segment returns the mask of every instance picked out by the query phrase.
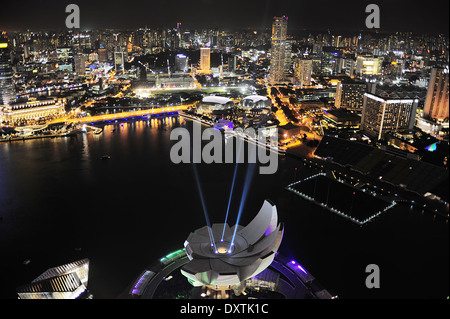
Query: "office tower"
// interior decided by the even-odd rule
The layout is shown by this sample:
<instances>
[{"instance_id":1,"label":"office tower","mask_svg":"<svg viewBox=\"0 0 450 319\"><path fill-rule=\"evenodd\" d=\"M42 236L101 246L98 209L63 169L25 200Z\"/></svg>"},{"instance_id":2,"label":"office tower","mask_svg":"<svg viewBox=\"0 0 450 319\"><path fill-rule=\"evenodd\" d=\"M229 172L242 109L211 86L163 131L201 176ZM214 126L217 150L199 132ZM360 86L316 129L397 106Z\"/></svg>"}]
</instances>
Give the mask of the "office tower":
<instances>
[{"instance_id":1,"label":"office tower","mask_svg":"<svg viewBox=\"0 0 450 319\"><path fill-rule=\"evenodd\" d=\"M126 49L122 47L118 47L115 49L114 56L114 61L115 71L123 74L125 71L125 62L127 61L128 57L128 55Z\"/></svg>"},{"instance_id":2,"label":"office tower","mask_svg":"<svg viewBox=\"0 0 450 319\"><path fill-rule=\"evenodd\" d=\"M13 73L11 63L11 58L10 54L8 41L7 36L0 35L0 105L7 105L14 101L15 101L15 92L13 80Z\"/></svg>"},{"instance_id":3,"label":"office tower","mask_svg":"<svg viewBox=\"0 0 450 319\"><path fill-rule=\"evenodd\" d=\"M98 58L99 62L107 62L108 60L108 53L106 49L102 47L100 48L99 48L97 52L98 52Z\"/></svg>"},{"instance_id":4,"label":"office tower","mask_svg":"<svg viewBox=\"0 0 450 319\"><path fill-rule=\"evenodd\" d=\"M356 72L355 72L357 76L372 75L377 75L381 73L382 58L380 57L368 56L358 56L356 60Z\"/></svg>"},{"instance_id":5,"label":"office tower","mask_svg":"<svg viewBox=\"0 0 450 319\"><path fill-rule=\"evenodd\" d=\"M294 75L298 82L301 88L305 85L306 86L312 85L311 84L311 78L313 70L313 61L310 59L304 59L296 58L294 61Z\"/></svg>"},{"instance_id":6,"label":"office tower","mask_svg":"<svg viewBox=\"0 0 450 319\"><path fill-rule=\"evenodd\" d=\"M177 54L175 58L175 67L176 71L178 71L187 72L188 68L188 59L186 55L181 54Z\"/></svg>"},{"instance_id":7,"label":"office tower","mask_svg":"<svg viewBox=\"0 0 450 319\"><path fill-rule=\"evenodd\" d=\"M441 121L444 119L449 117L449 76L448 71L440 68L433 68L431 71L427 94L424 106L424 116L431 119L435 119Z\"/></svg>"},{"instance_id":8,"label":"office tower","mask_svg":"<svg viewBox=\"0 0 450 319\"><path fill-rule=\"evenodd\" d=\"M201 48L200 53L200 71L203 73L210 73L210 48L206 47L205 48Z\"/></svg>"},{"instance_id":9,"label":"office tower","mask_svg":"<svg viewBox=\"0 0 450 319\"><path fill-rule=\"evenodd\" d=\"M335 107L340 108L345 108L349 110L360 112L362 109L364 102L364 95L367 91L367 84L366 82L349 79L345 79L338 82L336 89Z\"/></svg>"},{"instance_id":10,"label":"office tower","mask_svg":"<svg viewBox=\"0 0 450 319\"><path fill-rule=\"evenodd\" d=\"M86 63L88 60L88 55L79 53L75 55L74 60L75 72L79 77L84 76L85 76L86 72Z\"/></svg>"},{"instance_id":11,"label":"office tower","mask_svg":"<svg viewBox=\"0 0 450 319\"><path fill-rule=\"evenodd\" d=\"M335 73L336 73L336 59L337 61L336 55L333 54L333 52L322 52L321 58L320 61L320 74L323 75L331 75Z\"/></svg>"},{"instance_id":12,"label":"office tower","mask_svg":"<svg viewBox=\"0 0 450 319\"><path fill-rule=\"evenodd\" d=\"M397 96L393 97L391 93L388 98L387 94L377 94L365 93L361 121L361 130L368 135L377 139L378 140L384 137L385 133L407 129L411 129L414 128L416 111L418 103L418 99Z\"/></svg>"},{"instance_id":13,"label":"office tower","mask_svg":"<svg viewBox=\"0 0 450 319\"><path fill-rule=\"evenodd\" d=\"M181 39L181 35L182 33L181 28L181 24L179 21L177 24L177 36L179 39L180 41Z\"/></svg>"},{"instance_id":14,"label":"office tower","mask_svg":"<svg viewBox=\"0 0 450 319\"><path fill-rule=\"evenodd\" d=\"M279 82L284 79L285 69L286 47L287 26L287 22L288 18L284 16L282 17L275 17L272 25L271 54L271 60L269 74L269 82L272 84Z\"/></svg>"},{"instance_id":15,"label":"office tower","mask_svg":"<svg viewBox=\"0 0 450 319\"><path fill-rule=\"evenodd\" d=\"M293 63L292 58L292 40L286 40L285 45L285 75L288 77Z\"/></svg>"},{"instance_id":16,"label":"office tower","mask_svg":"<svg viewBox=\"0 0 450 319\"><path fill-rule=\"evenodd\" d=\"M228 71L230 72L234 72L236 70L237 64L237 59L236 55L232 55L234 56L228 57Z\"/></svg>"}]
</instances>

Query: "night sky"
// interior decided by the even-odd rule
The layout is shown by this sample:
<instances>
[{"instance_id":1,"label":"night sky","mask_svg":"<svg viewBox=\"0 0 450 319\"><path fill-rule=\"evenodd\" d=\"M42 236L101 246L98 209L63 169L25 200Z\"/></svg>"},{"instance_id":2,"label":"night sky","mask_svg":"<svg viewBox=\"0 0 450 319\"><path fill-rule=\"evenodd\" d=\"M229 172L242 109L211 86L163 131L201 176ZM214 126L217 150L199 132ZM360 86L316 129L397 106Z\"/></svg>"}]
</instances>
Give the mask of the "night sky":
<instances>
[{"instance_id":1,"label":"night sky","mask_svg":"<svg viewBox=\"0 0 450 319\"><path fill-rule=\"evenodd\" d=\"M88 0L20 0L18 1L2 1L1 8L0 30L12 31L16 30L65 29L65 8L67 4L74 3L79 5L81 14L81 26L82 30L110 28L135 29L141 27L175 27L177 22L181 22L182 26L190 29L206 27L215 27L231 29L246 28L261 28L270 27L274 15L288 15L290 31L303 29L314 30L365 30L366 4L374 3L380 6L381 14L381 30L392 31L408 31L430 33L448 33L449 25L449 0L430 1L360 0L341 1L293 0L150 0L112 0L108 1Z\"/></svg>"}]
</instances>

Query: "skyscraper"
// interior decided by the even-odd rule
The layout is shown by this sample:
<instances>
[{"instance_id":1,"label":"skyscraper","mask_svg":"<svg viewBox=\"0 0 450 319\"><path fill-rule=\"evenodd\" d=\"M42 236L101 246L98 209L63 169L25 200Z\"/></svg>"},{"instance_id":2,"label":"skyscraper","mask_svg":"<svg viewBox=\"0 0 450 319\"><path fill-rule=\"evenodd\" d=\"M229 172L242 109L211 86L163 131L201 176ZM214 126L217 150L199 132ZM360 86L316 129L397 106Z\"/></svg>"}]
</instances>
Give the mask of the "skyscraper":
<instances>
[{"instance_id":1,"label":"skyscraper","mask_svg":"<svg viewBox=\"0 0 450 319\"><path fill-rule=\"evenodd\" d=\"M175 58L175 67L176 71L178 71L187 72L188 68L188 59L186 55L181 54L177 54Z\"/></svg>"},{"instance_id":2,"label":"skyscraper","mask_svg":"<svg viewBox=\"0 0 450 319\"><path fill-rule=\"evenodd\" d=\"M206 47L200 49L200 72L203 73L210 73L210 48Z\"/></svg>"},{"instance_id":3,"label":"skyscraper","mask_svg":"<svg viewBox=\"0 0 450 319\"><path fill-rule=\"evenodd\" d=\"M284 16L282 17L275 17L272 25L271 54L271 61L269 75L269 82L272 84L279 82L284 78L285 70L286 46L287 26L287 22L288 18Z\"/></svg>"},{"instance_id":4,"label":"skyscraper","mask_svg":"<svg viewBox=\"0 0 450 319\"><path fill-rule=\"evenodd\" d=\"M108 60L108 53L106 49L102 47L100 48L99 48L97 52L98 52L98 56L99 62L107 62Z\"/></svg>"},{"instance_id":5,"label":"skyscraper","mask_svg":"<svg viewBox=\"0 0 450 319\"><path fill-rule=\"evenodd\" d=\"M442 120L449 117L449 74L443 69L433 68L431 72L428 88L427 94L424 106L424 116L431 119Z\"/></svg>"},{"instance_id":6,"label":"skyscraper","mask_svg":"<svg viewBox=\"0 0 450 319\"><path fill-rule=\"evenodd\" d=\"M6 36L0 35L0 106L7 105L15 100L15 93L13 81L13 73L11 63L11 58L9 48L8 40Z\"/></svg>"},{"instance_id":7,"label":"skyscraper","mask_svg":"<svg viewBox=\"0 0 450 319\"><path fill-rule=\"evenodd\" d=\"M86 63L88 59L88 56L85 54L79 53L75 55L74 60L75 71L77 75L77 76L82 77L80 76L85 76L86 72Z\"/></svg>"},{"instance_id":8,"label":"skyscraper","mask_svg":"<svg viewBox=\"0 0 450 319\"><path fill-rule=\"evenodd\" d=\"M294 75L298 82L301 88L303 88L303 84L307 86L311 85L311 80L313 69L313 61L310 59L304 59L296 58L294 61Z\"/></svg>"},{"instance_id":9,"label":"skyscraper","mask_svg":"<svg viewBox=\"0 0 450 319\"><path fill-rule=\"evenodd\" d=\"M228 57L228 71L230 72L234 72L236 70L237 64L237 59L236 55L232 55L234 56Z\"/></svg>"},{"instance_id":10,"label":"skyscraper","mask_svg":"<svg viewBox=\"0 0 450 319\"><path fill-rule=\"evenodd\" d=\"M291 40L286 40L285 43L285 63L284 61L285 67L285 74L286 76L290 76L290 72L293 65L292 56L292 45L293 41Z\"/></svg>"},{"instance_id":11,"label":"skyscraper","mask_svg":"<svg viewBox=\"0 0 450 319\"><path fill-rule=\"evenodd\" d=\"M364 95L367 91L367 84L365 81L361 81L350 79L345 79L338 82L336 89L335 107L340 108L345 108L349 110L361 112L364 101Z\"/></svg>"},{"instance_id":12,"label":"skyscraper","mask_svg":"<svg viewBox=\"0 0 450 319\"><path fill-rule=\"evenodd\" d=\"M397 96L395 97L389 97L379 94L377 95L369 93L365 93L361 122L361 130L366 133L366 134L379 140L384 137L385 133L407 129L412 129L415 123L415 116L418 103L418 99Z\"/></svg>"},{"instance_id":13,"label":"skyscraper","mask_svg":"<svg viewBox=\"0 0 450 319\"><path fill-rule=\"evenodd\" d=\"M115 49L114 56L114 63L116 72L121 73L123 74L125 71L125 62L127 62L128 56L126 49L122 47L119 47Z\"/></svg>"}]
</instances>

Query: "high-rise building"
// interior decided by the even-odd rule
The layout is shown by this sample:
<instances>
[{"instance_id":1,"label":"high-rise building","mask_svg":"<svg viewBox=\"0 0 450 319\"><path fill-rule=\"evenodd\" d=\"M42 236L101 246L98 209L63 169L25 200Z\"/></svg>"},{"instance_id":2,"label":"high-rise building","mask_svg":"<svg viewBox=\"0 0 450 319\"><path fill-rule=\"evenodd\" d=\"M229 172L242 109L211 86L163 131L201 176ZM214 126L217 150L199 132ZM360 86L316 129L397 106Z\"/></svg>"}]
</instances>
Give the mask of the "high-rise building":
<instances>
[{"instance_id":1,"label":"high-rise building","mask_svg":"<svg viewBox=\"0 0 450 319\"><path fill-rule=\"evenodd\" d=\"M337 60L336 52L327 52L323 51L321 55L320 62L320 74L323 75L332 75L336 73L338 73L337 70L338 58Z\"/></svg>"},{"instance_id":2,"label":"high-rise building","mask_svg":"<svg viewBox=\"0 0 450 319\"><path fill-rule=\"evenodd\" d=\"M124 73L125 71L125 62L127 61L128 57L127 51L126 48L122 47L118 47L115 49L114 56L114 61L115 71L119 73Z\"/></svg>"},{"instance_id":3,"label":"high-rise building","mask_svg":"<svg viewBox=\"0 0 450 319\"><path fill-rule=\"evenodd\" d=\"M293 41L291 40L286 40L285 45L285 75L288 76L290 75L290 71L293 65L292 56L292 45Z\"/></svg>"},{"instance_id":4,"label":"high-rise building","mask_svg":"<svg viewBox=\"0 0 450 319\"><path fill-rule=\"evenodd\" d=\"M339 81L337 85L336 90L335 106L338 108L345 108L349 110L360 112L362 110L364 102L364 95L367 91L367 84L366 82L349 79Z\"/></svg>"},{"instance_id":5,"label":"high-rise building","mask_svg":"<svg viewBox=\"0 0 450 319\"><path fill-rule=\"evenodd\" d=\"M237 63L237 59L236 55L232 55L234 56L228 57L228 70L229 72L233 72L236 71Z\"/></svg>"},{"instance_id":6,"label":"high-rise building","mask_svg":"<svg viewBox=\"0 0 450 319\"><path fill-rule=\"evenodd\" d=\"M175 58L175 67L176 71L178 71L187 72L188 68L188 57L185 55L181 54L177 54Z\"/></svg>"},{"instance_id":7,"label":"high-rise building","mask_svg":"<svg viewBox=\"0 0 450 319\"><path fill-rule=\"evenodd\" d=\"M102 47L100 48L99 48L97 52L98 52L98 58L99 62L107 62L108 60L108 53L106 49Z\"/></svg>"},{"instance_id":8,"label":"high-rise building","mask_svg":"<svg viewBox=\"0 0 450 319\"><path fill-rule=\"evenodd\" d=\"M206 47L200 49L200 72L203 73L210 73L211 69L210 68L210 48Z\"/></svg>"},{"instance_id":9,"label":"high-rise building","mask_svg":"<svg viewBox=\"0 0 450 319\"><path fill-rule=\"evenodd\" d=\"M418 99L408 98L382 96L369 93L365 93L361 121L361 130L368 135L377 139L378 140L384 137L385 133L401 130L410 129L414 128L416 111L418 103Z\"/></svg>"},{"instance_id":10,"label":"high-rise building","mask_svg":"<svg viewBox=\"0 0 450 319\"><path fill-rule=\"evenodd\" d=\"M444 119L449 117L449 76L448 71L440 68L433 68L431 71L427 94L424 106L424 116L431 119L435 119L441 121Z\"/></svg>"},{"instance_id":11,"label":"high-rise building","mask_svg":"<svg viewBox=\"0 0 450 319\"><path fill-rule=\"evenodd\" d=\"M75 71L78 77L79 76L80 77L85 76L86 72L86 63L88 60L88 56L85 54L79 53L74 56L74 61Z\"/></svg>"},{"instance_id":12,"label":"high-rise building","mask_svg":"<svg viewBox=\"0 0 450 319\"><path fill-rule=\"evenodd\" d=\"M279 82L284 79L285 71L286 47L287 28L287 24L288 18L285 16L281 17L275 17L272 25L271 52L271 60L269 74L269 82L272 84Z\"/></svg>"},{"instance_id":13,"label":"high-rise building","mask_svg":"<svg viewBox=\"0 0 450 319\"><path fill-rule=\"evenodd\" d=\"M356 65L356 61L352 58L345 58L343 62L344 73L348 76L353 78L355 73Z\"/></svg>"},{"instance_id":14,"label":"high-rise building","mask_svg":"<svg viewBox=\"0 0 450 319\"><path fill-rule=\"evenodd\" d=\"M6 36L0 35L0 106L9 104L15 100L15 92L13 80L13 73L11 63L11 59L8 40Z\"/></svg>"},{"instance_id":15,"label":"high-rise building","mask_svg":"<svg viewBox=\"0 0 450 319\"><path fill-rule=\"evenodd\" d=\"M296 58L294 61L294 75L298 82L301 88L305 85L306 86L312 85L311 84L311 79L313 71L313 61L310 59L304 59Z\"/></svg>"}]
</instances>

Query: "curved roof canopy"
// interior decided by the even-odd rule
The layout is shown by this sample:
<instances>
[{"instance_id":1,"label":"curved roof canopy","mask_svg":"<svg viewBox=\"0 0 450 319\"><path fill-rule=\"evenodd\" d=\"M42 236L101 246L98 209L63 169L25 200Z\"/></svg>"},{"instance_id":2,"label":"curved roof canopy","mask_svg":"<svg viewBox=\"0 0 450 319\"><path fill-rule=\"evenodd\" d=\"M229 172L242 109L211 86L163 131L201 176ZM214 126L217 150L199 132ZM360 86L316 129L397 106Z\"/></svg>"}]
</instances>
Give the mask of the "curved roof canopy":
<instances>
[{"instance_id":1,"label":"curved roof canopy","mask_svg":"<svg viewBox=\"0 0 450 319\"><path fill-rule=\"evenodd\" d=\"M202 102L209 103L225 104L231 102L232 102L232 100L228 98L220 96L207 96L202 99Z\"/></svg>"},{"instance_id":2,"label":"curved roof canopy","mask_svg":"<svg viewBox=\"0 0 450 319\"><path fill-rule=\"evenodd\" d=\"M278 221L276 206L266 200L255 218L245 227L237 225L230 228L227 224L214 224L210 227L206 226L192 232L185 242L186 253L190 260L181 270L182 274L186 277L193 286L211 285L223 286L228 285L237 285L241 282L261 272L271 264L280 245L283 235L283 226ZM214 236L215 246L211 244L211 236Z\"/></svg>"},{"instance_id":3,"label":"curved roof canopy","mask_svg":"<svg viewBox=\"0 0 450 319\"><path fill-rule=\"evenodd\" d=\"M259 95L252 95L248 96L242 99L245 100L251 100L255 103L259 102L260 101L267 101L268 99L267 97Z\"/></svg>"}]
</instances>

